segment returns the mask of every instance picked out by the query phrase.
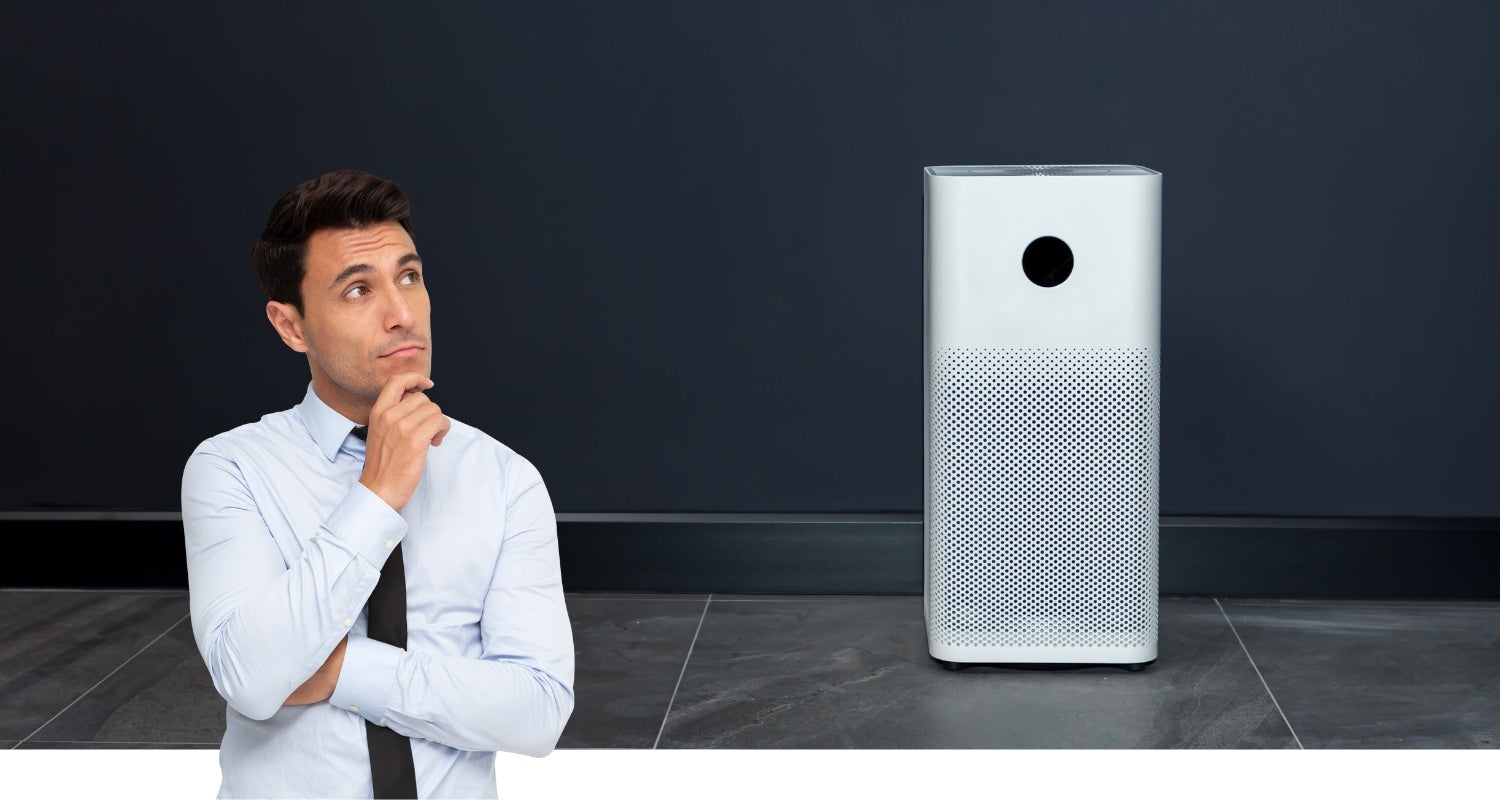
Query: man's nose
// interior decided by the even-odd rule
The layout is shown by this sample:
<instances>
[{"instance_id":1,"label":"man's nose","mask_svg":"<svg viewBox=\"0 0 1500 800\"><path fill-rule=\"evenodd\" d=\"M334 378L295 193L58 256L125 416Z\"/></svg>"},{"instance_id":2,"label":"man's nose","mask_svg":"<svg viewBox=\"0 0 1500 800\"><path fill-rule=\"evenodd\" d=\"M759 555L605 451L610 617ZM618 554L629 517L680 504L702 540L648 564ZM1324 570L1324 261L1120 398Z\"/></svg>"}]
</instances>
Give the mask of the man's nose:
<instances>
[{"instance_id":1,"label":"man's nose","mask_svg":"<svg viewBox=\"0 0 1500 800\"><path fill-rule=\"evenodd\" d=\"M411 308L411 304L403 292L398 290L387 293L388 297L392 298L387 307L387 328L402 327L411 327L415 320L414 313Z\"/></svg>"}]
</instances>

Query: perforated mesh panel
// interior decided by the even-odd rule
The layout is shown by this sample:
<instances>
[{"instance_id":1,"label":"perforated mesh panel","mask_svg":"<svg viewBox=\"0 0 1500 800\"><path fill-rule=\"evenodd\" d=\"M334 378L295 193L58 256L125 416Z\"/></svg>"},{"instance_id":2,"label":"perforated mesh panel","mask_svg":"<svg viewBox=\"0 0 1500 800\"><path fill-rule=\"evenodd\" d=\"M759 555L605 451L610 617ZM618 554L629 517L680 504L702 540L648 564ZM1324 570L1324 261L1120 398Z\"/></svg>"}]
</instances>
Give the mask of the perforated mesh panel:
<instances>
[{"instance_id":1,"label":"perforated mesh panel","mask_svg":"<svg viewBox=\"0 0 1500 800\"><path fill-rule=\"evenodd\" d=\"M1146 349L941 349L932 368L929 629L936 640L951 646L1090 647L1140 647L1154 641L1157 609L1158 446L1159 369L1154 354Z\"/></svg>"}]
</instances>

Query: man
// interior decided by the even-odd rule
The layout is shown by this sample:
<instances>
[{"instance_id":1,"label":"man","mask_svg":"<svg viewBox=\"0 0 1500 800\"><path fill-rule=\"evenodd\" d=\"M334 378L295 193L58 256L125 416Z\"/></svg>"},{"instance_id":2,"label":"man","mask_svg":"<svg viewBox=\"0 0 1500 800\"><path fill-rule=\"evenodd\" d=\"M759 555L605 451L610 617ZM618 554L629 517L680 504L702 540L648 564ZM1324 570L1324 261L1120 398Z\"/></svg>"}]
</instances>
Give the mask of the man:
<instances>
[{"instance_id":1,"label":"man","mask_svg":"<svg viewBox=\"0 0 1500 800\"><path fill-rule=\"evenodd\" d=\"M300 184L279 199L253 252L269 320L288 347L306 355L312 379L300 404L206 440L190 456L183 475L182 502L194 636L217 689L227 702L220 797L268 796L369 797L496 797L494 750L543 756L552 750L573 708L573 648L561 585L552 505L534 465L481 431L443 415L432 399L430 308L423 264L413 243L407 197L397 185L365 173L343 169Z\"/></svg>"}]
</instances>

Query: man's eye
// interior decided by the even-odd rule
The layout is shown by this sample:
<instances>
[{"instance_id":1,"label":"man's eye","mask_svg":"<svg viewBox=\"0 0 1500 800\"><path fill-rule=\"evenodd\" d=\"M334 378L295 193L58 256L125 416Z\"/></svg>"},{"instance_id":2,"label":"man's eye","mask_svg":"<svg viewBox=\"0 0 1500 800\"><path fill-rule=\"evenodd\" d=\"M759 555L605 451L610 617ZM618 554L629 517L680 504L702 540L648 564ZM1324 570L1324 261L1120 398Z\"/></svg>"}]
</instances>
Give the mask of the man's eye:
<instances>
[{"instance_id":1,"label":"man's eye","mask_svg":"<svg viewBox=\"0 0 1500 800\"><path fill-rule=\"evenodd\" d=\"M356 291L364 292L368 292L367 287L361 285L357 285L352 287L347 294L351 294Z\"/></svg>"},{"instance_id":2,"label":"man's eye","mask_svg":"<svg viewBox=\"0 0 1500 800\"><path fill-rule=\"evenodd\" d=\"M414 279L412 283L419 282L421 278L420 274L414 271L410 271L405 275Z\"/></svg>"}]
</instances>

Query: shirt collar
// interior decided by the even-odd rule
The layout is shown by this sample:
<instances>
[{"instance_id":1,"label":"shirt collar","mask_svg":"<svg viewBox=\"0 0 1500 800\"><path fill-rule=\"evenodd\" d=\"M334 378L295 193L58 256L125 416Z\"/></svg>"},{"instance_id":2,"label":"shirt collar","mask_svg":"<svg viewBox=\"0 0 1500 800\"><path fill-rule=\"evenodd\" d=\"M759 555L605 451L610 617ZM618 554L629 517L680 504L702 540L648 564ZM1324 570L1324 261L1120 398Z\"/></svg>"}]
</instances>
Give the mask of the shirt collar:
<instances>
[{"instance_id":1,"label":"shirt collar","mask_svg":"<svg viewBox=\"0 0 1500 800\"><path fill-rule=\"evenodd\" d=\"M310 380L303 400L295 409L320 450L331 462L335 460L337 454L357 424L331 408L318 397Z\"/></svg>"}]
</instances>

